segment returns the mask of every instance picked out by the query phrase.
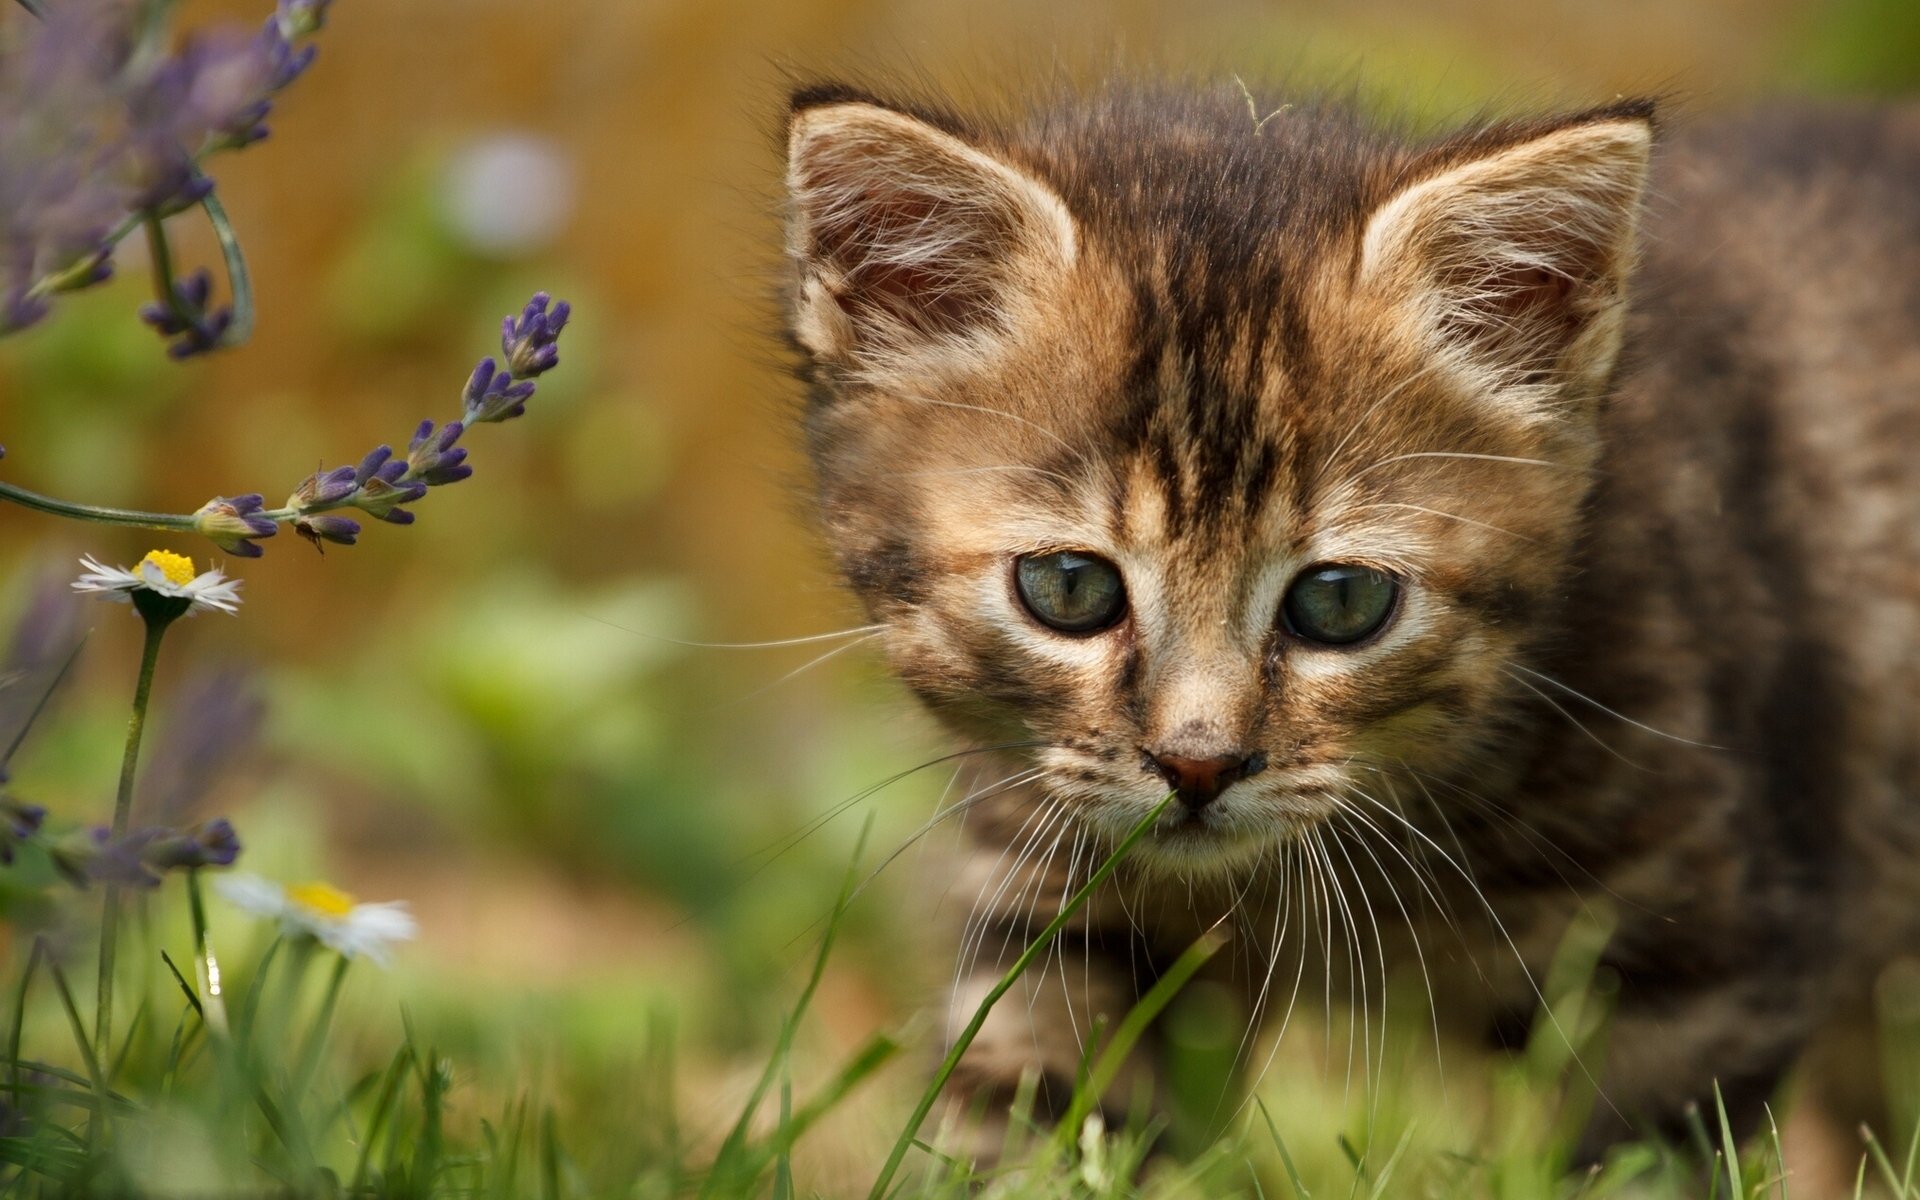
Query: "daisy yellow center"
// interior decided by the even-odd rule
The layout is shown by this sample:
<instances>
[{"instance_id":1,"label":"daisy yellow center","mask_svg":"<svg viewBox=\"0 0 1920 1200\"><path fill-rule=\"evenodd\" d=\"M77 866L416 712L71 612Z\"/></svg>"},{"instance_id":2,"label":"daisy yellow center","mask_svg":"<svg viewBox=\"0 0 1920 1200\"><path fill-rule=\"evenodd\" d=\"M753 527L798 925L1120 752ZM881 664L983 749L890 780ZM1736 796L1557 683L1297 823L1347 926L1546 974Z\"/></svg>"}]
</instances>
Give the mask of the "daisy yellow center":
<instances>
[{"instance_id":1,"label":"daisy yellow center","mask_svg":"<svg viewBox=\"0 0 1920 1200\"><path fill-rule=\"evenodd\" d=\"M354 897L324 882L312 882L288 887L285 893L293 903L317 915L330 918L341 918L349 914L356 904Z\"/></svg>"},{"instance_id":2,"label":"daisy yellow center","mask_svg":"<svg viewBox=\"0 0 1920 1200\"><path fill-rule=\"evenodd\" d=\"M195 573L192 560L188 557L163 550L156 549L148 552L142 560L142 564L153 563L171 583L177 586L185 586L194 579Z\"/></svg>"}]
</instances>

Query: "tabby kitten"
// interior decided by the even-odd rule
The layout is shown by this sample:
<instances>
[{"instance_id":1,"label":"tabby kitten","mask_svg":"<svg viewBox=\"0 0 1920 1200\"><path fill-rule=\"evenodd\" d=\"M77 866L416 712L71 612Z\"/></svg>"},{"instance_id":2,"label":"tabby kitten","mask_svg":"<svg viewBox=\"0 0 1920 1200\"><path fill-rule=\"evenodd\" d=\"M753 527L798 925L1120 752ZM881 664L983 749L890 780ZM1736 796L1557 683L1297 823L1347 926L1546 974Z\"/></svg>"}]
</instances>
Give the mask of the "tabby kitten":
<instances>
[{"instance_id":1,"label":"tabby kitten","mask_svg":"<svg viewBox=\"0 0 1920 1200\"><path fill-rule=\"evenodd\" d=\"M1055 1105L1069 1092L1088 1029L1120 1016L1174 954L1224 918L1238 945L1212 962L1256 1020L1286 1011L1328 971L1358 1000L1387 958L1425 971L1441 1023L1508 1030L1538 1008L1537 980L1574 912L1599 900L1618 916L1604 962L1621 982L1591 1147L1648 1127L1669 1129L1718 1082L1735 1121L1748 1125L1818 1029L1857 1018L1878 968L1920 934L1920 114L1774 114L1659 138L1645 101L1408 141L1330 105L1298 104L1256 122L1243 92L1124 88L991 121L829 85L794 95L788 127L790 325L811 389L806 432L830 545L909 688L970 745L1000 748L966 814L977 906L952 1007L957 1022L1118 837L1170 793L1179 799L1048 962L1000 1005L962 1065L961 1094L997 1104L1032 1070ZM1108 1099L1124 1101L1152 1082L1151 1045Z\"/></svg>"}]
</instances>

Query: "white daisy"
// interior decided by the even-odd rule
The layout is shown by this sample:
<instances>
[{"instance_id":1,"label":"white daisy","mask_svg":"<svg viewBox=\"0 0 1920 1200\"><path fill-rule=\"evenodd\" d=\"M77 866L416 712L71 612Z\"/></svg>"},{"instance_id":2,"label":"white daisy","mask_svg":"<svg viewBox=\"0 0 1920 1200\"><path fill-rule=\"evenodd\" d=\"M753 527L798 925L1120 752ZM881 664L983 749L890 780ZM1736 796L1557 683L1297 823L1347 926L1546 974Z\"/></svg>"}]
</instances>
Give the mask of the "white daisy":
<instances>
[{"instance_id":1,"label":"white daisy","mask_svg":"<svg viewBox=\"0 0 1920 1200\"><path fill-rule=\"evenodd\" d=\"M235 874L218 877L213 883L222 896L237 907L259 916L278 919L287 935L312 937L347 958L365 957L383 967L388 965L391 945L414 938L419 928L404 902L360 903L352 896L322 881L285 886L254 875Z\"/></svg>"},{"instance_id":2,"label":"white daisy","mask_svg":"<svg viewBox=\"0 0 1920 1200\"><path fill-rule=\"evenodd\" d=\"M163 550L152 550L131 570L102 564L89 555L80 560L86 570L73 586L77 591L93 593L117 602L130 602L139 591L189 602L188 613L213 609L234 615L240 602L239 581L228 579L217 567L196 575L190 558Z\"/></svg>"}]
</instances>

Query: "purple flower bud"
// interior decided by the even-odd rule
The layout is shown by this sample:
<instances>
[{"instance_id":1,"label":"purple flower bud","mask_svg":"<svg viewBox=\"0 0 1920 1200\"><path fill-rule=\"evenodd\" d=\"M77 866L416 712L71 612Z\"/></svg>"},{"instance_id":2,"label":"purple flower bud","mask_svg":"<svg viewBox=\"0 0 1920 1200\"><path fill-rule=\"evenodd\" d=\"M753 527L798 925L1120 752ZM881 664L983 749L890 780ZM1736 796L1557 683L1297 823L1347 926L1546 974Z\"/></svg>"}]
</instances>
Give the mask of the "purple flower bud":
<instances>
[{"instance_id":1,"label":"purple flower bud","mask_svg":"<svg viewBox=\"0 0 1920 1200\"><path fill-rule=\"evenodd\" d=\"M454 445L464 431L465 425L459 421L448 422L436 435L433 421L423 421L409 447L408 469L404 480L432 486L441 486L465 479L472 474L472 468L465 465L466 451Z\"/></svg>"},{"instance_id":2,"label":"purple flower bud","mask_svg":"<svg viewBox=\"0 0 1920 1200\"><path fill-rule=\"evenodd\" d=\"M416 501L426 494L427 486L424 482L392 483L379 474L364 484L352 502L355 506L374 518L397 524L411 524L415 518L412 513L396 506ZM387 466L400 469L395 474L405 470L405 463L396 461Z\"/></svg>"},{"instance_id":3,"label":"purple flower bud","mask_svg":"<svg viewBox=\"0 0 1920 1200\"><path fill-rule=\"evenodd\" d=\"M19 802L0 796L0 865L11 865L15 858L16 847L36 835L44 821L47 811L41 806Z\"/></svg>"},{"instance_id":4,"label":"purple flower bud","mask_svg":"<svg viewBox=\"0 0 1920 1200\"><path fill-rule=\"evenodd\" d=\"M131 833L118 840L113 839L108 828L100 826L85 830L77 830L62 837L47 848L51 862L57 871L75 887L85 889L92 881L146 888L157 887L161 879L142 863L142 853L160 831L150 830Z\"/></svg>"},{"instance_id":5,"label":"purple flower bud","mask_svg":"<svg viewBox=\"0 0 1920 1200\"><path fill-rule=\"evenodd\" d=\"M51 303L42 296L29 295L24 286L0 294L0 334L11 333L36 324L51 311Z\"/></svg>"},{"instance_id":6,"label":"purple flower bud","mask_svg":"<svg viewBox=\"0 0 1920 1200\"><path fill-rule=\"evenodd\" d=\"M356 482L363 486L370 480L379 476L381 472L390 462L393 452L388 445L380 445L364 457L356 472Z\"/></svg>"},{"instance_id":7,"label":"purple flower bud","mask_svg":"<svg viewBox=\"0 0 1920 1200\"><path fill-rule=\"evenodd\" d=\"M524 414L526 400L534 393L535 385L530 381L516 383L510 371L496 369L493 358L486 358L476 367L463 394L465 424L504 421Z\"/></svg>"},{"instance_id":8,"label":"purple flower bud","mask_svg":"<svg viewBox=\"0 0 1920 1200\"><path fill-rule=\"evenodd\" d=\"M151 302L140 309L140 318L165 336L174 338L167 350L172 358L181 359L215 349L232 320L232 310L225 306L209 311L208 304L211 293L211 276L204 268L174 282L172 303Z\"/></svg>"},{"instance_id":9,"label":"purple flower bud","mask_svg":"<svg viewBox=\"0 0 1920 1200\"><path fill-rule=\"evenodd\" d=\"M291 40L314 33L324 27L328 8L332 0L279 0L276 16L284 36Z\"/></svg>"},{"instance_id":10,"label":"purple flower bud","mask_svg":"<svg viewBox=\"0 0 1920 1200\"><path fill-rule=\"evenodd\" d=\"M358 470L352 466L342 466L329 470L318 470L305 479L287 501L287 508L308 509L339 504L352 495L358 486Z\"/></svg>"},{"instance_id":11,"label":"purple flower bud","mask_svg":"<svg viewBox=\"0 0 1920 1200\"><path fill-rule=\"evenodd\" d=\"M241 844L231 823L225 817L205 822L190 830L166 830L157 832L145 845L140 855L141 861L147 868L161 872L171 870L233 865L241 850Z\"/></svg>"},{"instance_id":12,"label":"purple flower bud","mask_svg":"<svg viewBox=\"0 0 1920 1200\"><path fill-rule=\"evenodd\" d=\"M504 319L502 330L502 354L508 370L515 379L529 379L553 368L558 362L557 340L570 315L570 305L565 302L554 304L549 312L550 295L539 291L527 304L517 320L511 316Z\"/></svg>"},{"instance_id":13,"label":"purple flower bud","mask_svg":"<svg viewBox=\"0 0 1920 1200\"><path fill-rule=\"evenodd\" d=\"M254 541L274 536L278 531L277 523L261 514L264 507L264 499L258 492L230 498L215 497L194 513L194 529L230 553L245 557L260 557L264 551Z\"/></svg>"}]
</instances>

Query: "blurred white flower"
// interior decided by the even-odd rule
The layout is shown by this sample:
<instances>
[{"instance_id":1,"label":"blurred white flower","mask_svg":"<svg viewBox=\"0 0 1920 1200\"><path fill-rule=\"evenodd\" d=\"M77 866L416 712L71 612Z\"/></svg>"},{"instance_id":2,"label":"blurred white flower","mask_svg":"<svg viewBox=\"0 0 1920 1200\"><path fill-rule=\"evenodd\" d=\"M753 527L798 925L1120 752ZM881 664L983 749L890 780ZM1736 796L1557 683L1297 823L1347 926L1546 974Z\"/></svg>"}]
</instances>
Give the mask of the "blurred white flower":
<instances>
[{"instance_id":1,"label":"blurred white flower","mask_svg":"<svg viewBox=\"0 0 1920 1200\"><path fill-rule=\"evenodd\" d=\"M445 179L445 206L453 230L475 250L496 257L514 257L538 250L556 238L572 215L575 198L574 168L570 159L551 139L528 133L498 133L467 144L450 162Z\"/></svg>"},{"instance_id":2,"label":"blurred white flower","mask_svg":"<svg viewBox=\"0 0 1920 1200\"><path fill-rule=\"evenodd\" d=\"M239 581L228 579L217 567L196 575L190 558L163 550L152 550L132 569L104 565L87 555L80 560L86 570L72 586L78 591L97 594L108 600L128 603L139 590L189 602L188 613L211 610L234 614L240 602Z\"/></svg>"},{"instance_id":3,"label":"blurred white flower","mask_svg":"<svg viewBox=\"0 0 1920 1200\"><path fill-rule=\"evenodd\" d=\"M237 874L216 878L215 887L228 902L254 915L278 919L289 936L310 936L347 958L365 957L381 966L389 965L389 950L396 943L414 938L419 928L404 902L363 903L329 884L320 881L285 886L255 875Z\"/></svg>"}]
</instances>

